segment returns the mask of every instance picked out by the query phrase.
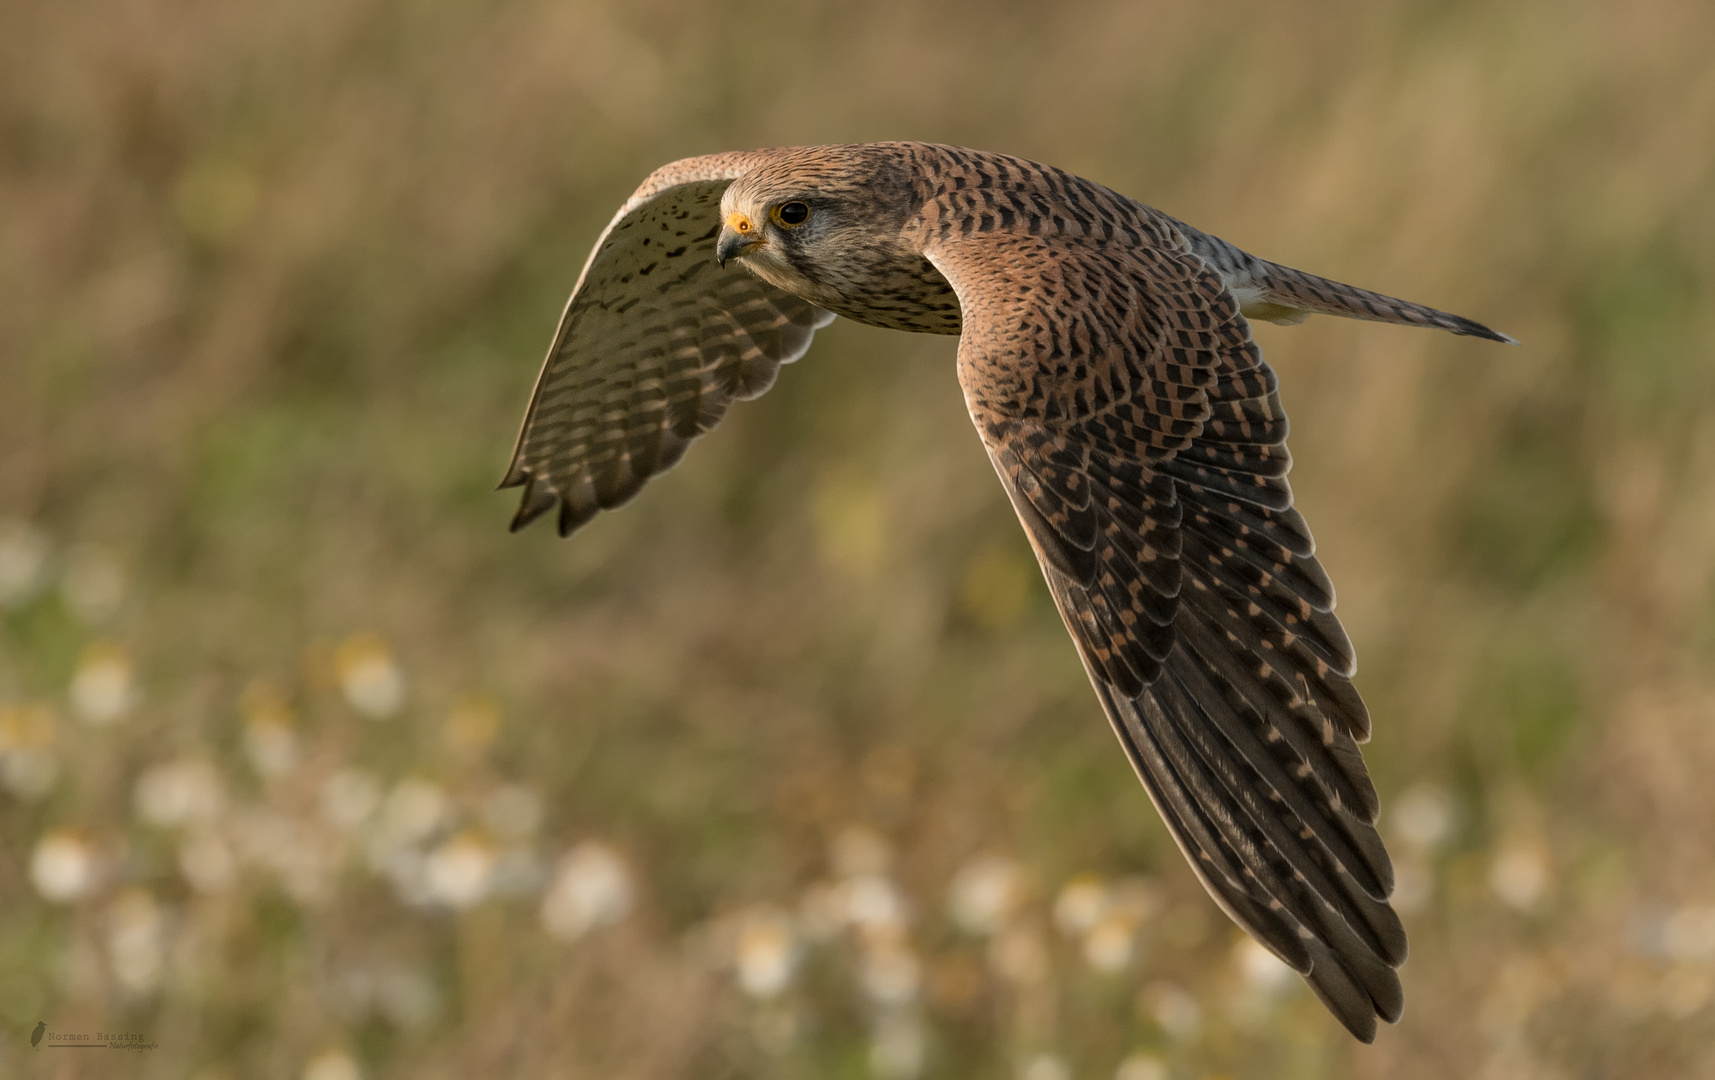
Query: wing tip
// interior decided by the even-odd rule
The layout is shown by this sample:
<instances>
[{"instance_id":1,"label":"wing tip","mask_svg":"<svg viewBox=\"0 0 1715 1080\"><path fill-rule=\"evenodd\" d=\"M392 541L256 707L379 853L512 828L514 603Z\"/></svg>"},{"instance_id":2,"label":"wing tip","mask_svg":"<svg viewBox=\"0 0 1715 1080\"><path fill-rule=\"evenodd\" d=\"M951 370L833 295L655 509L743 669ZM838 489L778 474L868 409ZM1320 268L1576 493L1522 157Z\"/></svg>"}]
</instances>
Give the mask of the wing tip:
<instances>
[{"instance_id":1,"label":"wing tip","mask_svg":"<svg viewBox=\"0 0 1715 1080\"><path fill-rule=\"evenodd\" d=\"M1462 336L1470 336L1515 346L1520 344L1518 340L1475 321L1461 316L1449 316L1453 324L1447 328L1453 333Z\"/></svg>"},{"instance_id":2,"label":"wing tip","mask_svg":"<svg viewBox=\"0 0 1715 1080\"><path fill-rule=\"evenodd\" d=\"M544 478L536 475L527 467L509 474L501 489L523 485L524 491L517 509L509 525L509 531L515 534L557 507L556 530L560 537L567 538L589 521L604 507L592 494L587 479L581 486L587 490L581 495L576 484L570 494L561 491Z\"/></svg>"},{"instance_id":3,"label":"wing tip","mask_svg":"<svg viewBox=\"0 0 1715 1080\"><path fill-rule=\"evenodd\" d=\"M505 474L496 486L495 491L502 491L523 485L530 479L530 471L514 461L508 468Z\"/></svg>"},{"instance_id":4,"label":"wing tip","mask_svg":"<svg viewBox=\"0 0 1715 1080\"><path fill-rule=\"evenodd\" d=\"M1302 977L1338 1022L1357 1040L1367 1045L1374 1043L1379 1031L1378 1020L1393 1025L1403 1016L1404 994L1396 973L1391 967L1386 970L1390 977L1383 986L1375 985L1375 980L1361 978L1341 964L1338 955L1325 944L1317 940L1312 946L1312 970Z\"/></svg>"},{"instance_id":5,"label":"wing tip","mask_svg":"<svg viewBox=\"0 0 1715 1080\"><path fill-rule=\"evenodd\" d=\"M559 512L556 523L557 533L562 538L568 538L579 528L593 518L601 508L600 504L589 502L575 505L572 501L558 496Z\"/></svg>"},{"instance_id":6,"label":"wing tip","mask_svg":"<svg viewBox=\"0 0 1715 1080\"><path fill-rule=\"evenodd\" d=\"M518 508L509 525L509 531L515 533L521 530L550 510L562 500L554 489L534 476L526 469L520 469L510 473L500 486L500 490L523 485L524 489Z\"/></svg>"}]
</instances>

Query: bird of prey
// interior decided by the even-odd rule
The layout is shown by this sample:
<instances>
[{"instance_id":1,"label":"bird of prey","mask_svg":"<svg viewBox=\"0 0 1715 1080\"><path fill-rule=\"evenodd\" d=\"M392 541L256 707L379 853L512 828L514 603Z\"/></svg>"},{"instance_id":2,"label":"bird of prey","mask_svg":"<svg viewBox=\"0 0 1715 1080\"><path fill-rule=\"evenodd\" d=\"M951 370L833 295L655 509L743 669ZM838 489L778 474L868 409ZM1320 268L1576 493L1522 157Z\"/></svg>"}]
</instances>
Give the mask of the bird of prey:
<instances>
[{"instance_id":1,"label":"bird of prey","mask_svg":"<svg viewBox=\"0 0 1715 1080\"><path fill-rule=\"evenodd\" d=\"M1287 419L1249 321L1295 323L1318 312L1512 341L1477 322L1267 262L1103 186L1044 165L999 154L915 142L785 148L694 157L659 168L620 208L583 267L545 361L502 487L523 486L514 530L555 508L561 535L628 500L717 424L733 400L758 397L836 315L881 327L958 336L957 371L972 420L1024 528L1098 697L1142 784L1207 891L1231 918L1304 978L1344 1026L1364 1042L1401 1014L1406 935L1389 902L1394 871L1375 828L1379 802L1357 746L1370 736L1370 716L1352 684L1354 649L1333 613L1335 593L1288 487Z\"/></svg>"}]
</instances>

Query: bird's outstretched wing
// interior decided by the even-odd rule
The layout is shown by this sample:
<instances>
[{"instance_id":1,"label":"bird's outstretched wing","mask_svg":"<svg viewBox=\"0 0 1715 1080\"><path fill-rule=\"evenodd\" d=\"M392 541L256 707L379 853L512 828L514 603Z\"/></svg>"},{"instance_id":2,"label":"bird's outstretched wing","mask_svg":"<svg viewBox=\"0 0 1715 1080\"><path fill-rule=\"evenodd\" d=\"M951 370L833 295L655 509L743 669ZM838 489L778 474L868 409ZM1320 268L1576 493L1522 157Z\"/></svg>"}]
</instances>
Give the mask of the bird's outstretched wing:
<instances>
[{"instance_id":1,"label":"bird's outstretched wing","mask_svg":"<svg viewBox=\"0 0 1715 1080\"><path fill-rule=\"evenodd\" d=\"M970 412L1043 566L1044 574L1110 720L1151 798L1208 891L1233 919L1302 975L1354 1036L1371 1041L1378 1016L1393 1022L1404 1004L1396 969L1406 957L1406 935L1390 905L1392 869L1374 826L1379 805L1356 744L1368 737L1369 717L1351 684L1353 651L1333 612L1333 592L1287 486L1286 422L1275 381L1219 272L1188 249L1109 245L1021 234L987 238L981 248L933 245L926 254L958 292L964 316L958 368Z\"/></svg>"},{"instance_id":2,"label":"bird's outstretched wing","mask_svg":"<svg viewBox=\"0 0 1715 1080\"><path fill-rule=\"evenodd\" d=\"M803 355L815 330L830 323L834 316L735 267L720 268L714 259L720 200L727 186L756 162L757 154L737 153L687 159L657 170L624 205L598 241L571 296L536 386L503 486L524 486L514 531L558 505L558 530L565 536L603 509L615 508L634 496L648 478L675 465L693 439L715 427L732 400L754 398L772 386L780 366Z\"/></svg>"}]
</instances>

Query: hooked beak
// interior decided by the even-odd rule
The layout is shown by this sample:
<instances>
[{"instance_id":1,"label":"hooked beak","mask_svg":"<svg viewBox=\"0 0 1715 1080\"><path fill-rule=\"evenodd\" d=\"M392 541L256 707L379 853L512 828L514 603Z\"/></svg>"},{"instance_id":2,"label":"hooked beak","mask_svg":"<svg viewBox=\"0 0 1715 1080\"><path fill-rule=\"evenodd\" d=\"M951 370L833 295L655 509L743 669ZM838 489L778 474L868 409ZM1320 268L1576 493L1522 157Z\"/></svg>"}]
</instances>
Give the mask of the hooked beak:
<instances>
[{"instance_id":1,"label":"hooked beak","mask_svg":"<svg viewBox=\"0 0 1715 1080\"><path fill-rule=\"evenodd\" d=\"M728 215L719 234L715 253L717 261L723 268L728 260L743 255L766 242L760 237L760 231L745 214L735 212Z\"/></svg>"}]
</instances>

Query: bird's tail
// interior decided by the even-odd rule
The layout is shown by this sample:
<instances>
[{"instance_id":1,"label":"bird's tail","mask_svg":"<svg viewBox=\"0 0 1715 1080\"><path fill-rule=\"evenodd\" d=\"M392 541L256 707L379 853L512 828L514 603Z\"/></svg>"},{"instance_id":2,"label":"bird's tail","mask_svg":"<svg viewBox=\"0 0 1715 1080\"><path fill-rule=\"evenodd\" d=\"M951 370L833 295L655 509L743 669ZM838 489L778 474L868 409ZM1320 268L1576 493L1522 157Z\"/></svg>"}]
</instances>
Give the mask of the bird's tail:
<instances>
[{"instance_id":1,"label":"bird's tail","mask_svg":"<svg viewBox=\"0 0 1715 1080\"><path fill-rule=\"evenodd\" d=\"M1371 321L1438 328L1457 334L1516 344L1515 339L1461 316L1341 283L1254 257L1229 243L1176 222L1192 250L1219 271L1240 303L1242 314L1251 319L1289 325L1301 322L1310 314L1327 314Z\"/></svg>"}]
</instances>

